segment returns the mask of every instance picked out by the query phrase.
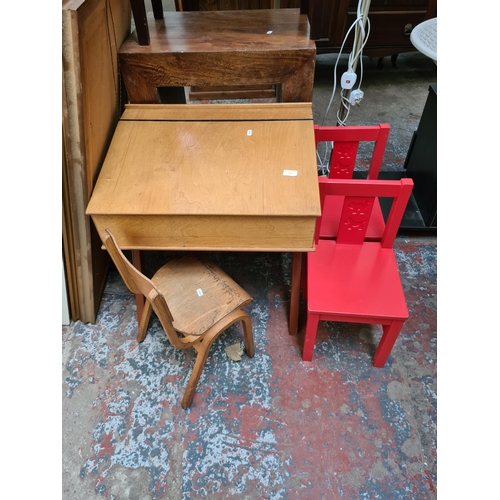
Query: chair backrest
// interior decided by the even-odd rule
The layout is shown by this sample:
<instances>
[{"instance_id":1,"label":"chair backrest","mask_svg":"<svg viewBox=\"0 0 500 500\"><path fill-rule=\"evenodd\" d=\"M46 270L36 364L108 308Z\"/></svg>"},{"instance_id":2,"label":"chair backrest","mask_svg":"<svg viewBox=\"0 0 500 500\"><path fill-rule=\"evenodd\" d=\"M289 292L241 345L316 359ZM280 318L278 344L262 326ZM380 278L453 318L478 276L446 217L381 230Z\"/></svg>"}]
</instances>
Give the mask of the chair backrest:
<instances>
[{"instance_id":1,"label":"chair backrest","mask_svg":"<svg viewBox=\"0 0 500 500\"><path fill-rule=\"evenodd\" d=\"M154 284L144 275L135 268L125 256L119 247L114 237L110 231L106 228L103 242L125 284L132 293L137 294L143 294L146 298L155 289Z\"/></svg>"},{"instance_id":2,"label":"chair backrest","mask_svg":"<svg viewBox=\"0 0 500 500\"><path fill-rule=\"evenodd\" d=\"M338 223L337 236L336 240L338 244L361 244L365 241L365 237L373 206L376 198L392 198L392 203L383 234L380 242L382 247L388 248L392 247L408 203L413 187L413 179L405 178L393 181L377 180L339 179L331 179L320 177L319 182L320 198L322 215L317 219L315 235L315 242L318 243L325 206L326 196L336 196L343 197L343 203L342 212Z\"/></svg>"},{"instance_id":3,"label":"chair backrest","mask_svg":"<svg viewBox=\"0 0 500 500\"><path fill-rule=\"evenodd\" d=\"M164 296L155 286L153 282L132 265L119 247L114 237L110 231L106 228L103 242L125 284L132 293L137 294L143 294L151 304L171 343L176 347L184 346L173 326L173 318Z\"/></svg>"},{"instance_id":4,"label":"chair backrest","mask_svg":"<svg viewBox=\"0 0 500 500\"><path fill-rule=\"evenodd\" d=\"M314 125L316 148L320 142L333 142L333 146L330 157L329 166L329 178L348 179L353 177L360 142L374 142L374 145L367 177L369 179L377 179L380 169L385 151L390 129L389 124L381 124L377 126L324 126Z\"/></svg>"}]
</instances>

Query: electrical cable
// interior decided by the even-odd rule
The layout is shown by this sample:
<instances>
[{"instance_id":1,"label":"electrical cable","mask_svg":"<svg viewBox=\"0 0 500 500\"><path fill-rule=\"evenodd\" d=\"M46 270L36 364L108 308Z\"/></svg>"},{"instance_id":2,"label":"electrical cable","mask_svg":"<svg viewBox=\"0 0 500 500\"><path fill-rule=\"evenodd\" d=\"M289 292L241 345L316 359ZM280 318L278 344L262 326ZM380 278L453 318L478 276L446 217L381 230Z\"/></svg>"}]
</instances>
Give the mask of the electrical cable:
<instances>
[{"instance_id":1,"label":"electrical cable","mask_svg":"<svg viewBox=\"0 0 500 500\"><path fill-rule=\"evenodd\" d=\"M362 43L356 54L350 53L348 60L348 72L354 72L353 69L358 59L360 60L360 71L361 77L357 88L360 89L363 75L362 51L368 39L370 28L370 23L366 12L366 21L368 25L368 29L365 33L364 23L363 21L365 16L361 11L361 6L364 0L359 0L357 8L357 17L348 29L341 46L334 68L334 79L332 93L322 123L323 126L334 98L336 89L336 82L337 78L336 73L339 60L348 37L353 28L355 28L355 35L353 47L356 47L360 31ZM341 105L345 107L348 115L350 107L349 101L343 96L345 89L341 89ZM345 125L345 121L347 117L342 120L339 119L339 113L337 113L337 118L341 125ZM344 97L345 101L342 98Z\"/></svg>"},{"instance_id":2,"label":"electrical cable","mask_svg":"<svg viewBox=\"0 0 500 500\"><path fill-rule=\"evenodd\" d=\"M342 89L340 93L341 100L341 104L347 112L343 120L340 115L340 108L337 114L337 123L341 126L345 126L347 118L348 118L351 106L349 99L345 96L346 90ZM365 38L363 43L359 50L357 55L352 60L352 64L356 63L356 58L359 57L360 69L360 78L358 86L358 90L360 90L362 80L363 76L363 61L361 55L362 55L362 51L367 41L367 38ZM370 25L368 17L367 19L368 29L367 36L369 35L369 31ZM351 70L353 66L350 66L350 70Z\"/></svg>"},{"instance_id":3,"label":"electrical cable","mask_svg":"<svg viewBox=\"0 0 500 500\"><path fill-rule=\"evenodd\" d=\"M368 16L369 4L364 3L364 12L360 12L364 0L359 0L357 7L357 17L348 30L341 45L334 68L333 88L330 100L324 115L322 122L323 127L334 98L336 89L337 73L337 67L345 44L349 35L353 28L355 29L353 48L359 45L358 40L363 41L355 55L352 50L348 59L348 72L355 73L354 68L359 59L360 67L360 77L357 89L360 90L363 77L363 66L362 51L367 42L370 31L370 22ZM333 141L325 142L325 152L322 160L318 149L319 143L317 149L318 171L321 175L328 175L329 167L327 163L328 152L333 150ZM342 121L340 114L340 109L337 113L337 123L341 126L345 126L350 111L351 105L349 100L345 95L345 89L342 89L340 93L341 105L346 110L346 115ZM364 20L366 17L367 31L365 31L365 24Z\"/></svg>"},{"instance_id":4,"label":"electrical cable","mask_svg":"<svg viewBox=\"0 0 500 500\"><path fill-rule=\"evenodd\" d=\"M325 113L322 123L324 125L325 120L330 108L334 98L336 87L336 82L337 78L336 73L339 60L343 50L343 48L349 35L351 31L355 26L358 20L357 18L350 27L347 32L342 43L339 53L338 53L336 62L334 66L334 75L333 88L330 100Z\"/></svg>"},{"instance_id":5,"label":"electrical cable","mask_svg":"<svg viewBox=\"0 0 500 500\"><path fill-rule=\"evenodd\" d=\"M370 31L370 23L369 18L366 19L368 30L361 46L357 53L354 57L350 58L350 63L349 70L351 71L355 64L359 57L360 69L360 78L358 86L358 91L360 88L363 76L363 66L362 51L367 42ZM345 89L342 89L340 95L341 93L341 104L346 110L346 115L343 120L340 115L340 109L337 113L337 121L340 126L345 126L347 118L348 117L351 105L349 101L345 95ZM364 35L364 28L361 21L361 28ZM349 55L352 56L352 53Z\"/></svg>"}]
</instances>

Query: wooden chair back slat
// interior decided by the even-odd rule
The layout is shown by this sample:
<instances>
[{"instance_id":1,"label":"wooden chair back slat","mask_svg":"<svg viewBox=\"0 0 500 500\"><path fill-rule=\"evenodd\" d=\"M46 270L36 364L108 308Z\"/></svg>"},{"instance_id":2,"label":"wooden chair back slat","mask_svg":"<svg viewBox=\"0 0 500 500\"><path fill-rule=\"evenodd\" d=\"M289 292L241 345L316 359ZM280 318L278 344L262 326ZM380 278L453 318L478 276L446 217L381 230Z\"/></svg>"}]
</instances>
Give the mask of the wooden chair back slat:
<instances>
[{"instance_id":1,"label":"wooden chair back slat","mask_svg":"<svg viewBox=\"0 0 500 500\"><path fill-rule=\"evenodd\" d=\"M321 126L317 125L314 127L315 135L316 149L320 142L332 142L333 146L330 157L329 164L329 178L352 178L356 163L360 142L374 142L367 179L377 179L379 174L380 169L385 151L390 130L389 124L381 124L377 126L349 126L345 127L335 126Z\"/></svg>"},{"instance_id":2,"label":"wooden chair back slat","mask_svg":"<svg viewBox=\"0 0 500 500\"><path fill-rule=\"evenodd\" d=\"M119 247L113 235L106 229L103 242L125 284L130 291L135 294L142 294L151 304L170 342L177 348L184 348L183 343L172 324L174 320L164 296L154 285L152 281L136 269L125 256Z\"/></svg>"},{"instance_id":3,"label":"wooden chair back slat","mask_svg":"<svg viewBox=\"0 0 500 500\"><path fill-rule=\"evenodd\" d=\"M127 287L133 294L141 294L147 297L154 288L154 284L134 267L125 256L119 247L113 235L107 230L105 230L105 236L103 242L105 246Z\"/></svg>"},{"instance_id":4,"label":"wooden chair back slat","mask_svg":"<svg viewBox=\"0 0 500 500\"><path fill-rule=\"evenodd\" d=\"M335 142L331 153L329 167L329 178L348 179L353 177L359 145L359 141L346 141L344 142Z\"/></svg>"},{"instance_id":5,"label":"wooden chair back slat","mask_svg":"<svg viewBox=\"0 0 500 500\"><path fill-rule=\"evenodd\" d=\"M338 229L337 238L337 243L357 244L361 244L364 242L375 199L368 197L363 197L345 196L341 218L341 222Z\"/></svg>"},{"instance_id":6,"label":"wooden chair back slat","mask_svg":"<svg viewBox=\"0 0 500 500\"><path fill-rule=\"evenodd\" d=\"M318 243L322 220L325 215L325 201L327 196L344 196L342 213L337 230L337 244L355 244L359 245L363 243L374 203L376 198L389 198L393 199L381 241L381 246L388 248L392 246L408 203L413 187L413 179L405 178L400 180L390 181L381 180L331 179L319 177L320 198L322 214L317 220L315 235L316 244Z\"/></svg>"}]
</instances>

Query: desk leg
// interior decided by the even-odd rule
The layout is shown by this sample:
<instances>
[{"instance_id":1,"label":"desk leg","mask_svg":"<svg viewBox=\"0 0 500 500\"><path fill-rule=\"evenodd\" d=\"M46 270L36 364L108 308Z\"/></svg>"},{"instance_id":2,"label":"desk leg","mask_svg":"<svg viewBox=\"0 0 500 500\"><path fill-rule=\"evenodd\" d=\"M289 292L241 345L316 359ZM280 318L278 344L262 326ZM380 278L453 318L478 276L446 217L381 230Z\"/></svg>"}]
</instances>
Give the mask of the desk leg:
<instances>
[{"instance_id":1,"label":"desk leg","mask_svg":"<svg viewBox=\"0 0 500 500\"><path fill-rule=\"evenodd\" d=\"M315 54L314 54L295 73L281 84L277 86L277 102L312 102L314 82Z\"/></svg>"},{"instance_id":2,"label":"desk leg","mask_svg":"<svg viewBox=\"0 0 500 500\"><path fill-rule=\"evenodd\" d=\"M136 269L142 273L142 256L140 250L132 250L132 263L136 268ZM145 297L141 294L136 294L137 319L139 324L141 319L144 307Z\"/></svg>"},{"instance_id":3,"label":"desk leg","mask_svg":"<svg viewBox=\"0 0 500 500\"><path fill-rule=\"evenodd\" d=\"M135 104L160 104L160 100L157 87L149 82L133 65L129 64L126 60L120 59L120 67L129 102Z\"/></svg>"},{"instance_id":4,"label":"desk leg","mask_svg":"<svg viewBox=\"0 0 500 500\"><path fill-rule=\"evenodd\" d=\"M300 292L301 274L303 253L295 252L293 255L292 264L291 287L290 305L289 330L289 335L294 335L297 333L298 325L298 320L300 300Z\"/></svg>"}]
</instances>

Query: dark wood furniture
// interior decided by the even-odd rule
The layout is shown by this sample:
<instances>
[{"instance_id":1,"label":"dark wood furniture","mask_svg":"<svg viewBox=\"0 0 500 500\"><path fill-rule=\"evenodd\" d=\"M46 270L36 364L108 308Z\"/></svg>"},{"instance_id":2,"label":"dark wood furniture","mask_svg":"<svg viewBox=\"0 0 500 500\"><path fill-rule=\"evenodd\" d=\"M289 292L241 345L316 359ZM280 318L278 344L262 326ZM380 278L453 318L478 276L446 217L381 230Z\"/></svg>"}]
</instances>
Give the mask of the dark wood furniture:
<instances>
[{"instance_id":1,"label":"dark wood furniture","mask_svg":"<svg viewBox=\"0 0 500 500\"><path fill-rule=\"evenodd\" d=\"M185 102L184 87L243 86L275 86L277 102L312 102L316 50L314 42L310 38L308 18L297 9L263 9L265 10L228 11L164 12L162 19L155 19L153 12L146 15L149 38L149 45L141 45L137 29L119 49L120 66L129 101L135 104L174 103ZM174 97L161 98L162 89L183 89Z\"/></svg>"},{"instance_id":2,"label":"dark wood furniture","mask_svg":"<svg viewBox=\"0 0 500 500\"><path fill-rule=\"evenodd\" d=\"M369 16L371 25L370 35L363 54L381 57L406 52L413 52L415 48L410 41L411 30L419 23L437 16L437 0L371 0ZM340 48L348 29L356 18L356 10L359 0L279 0L279 8L300 8L302 14L307 14L311 28L311 39L315 41L318 53L337 52ZM275 7L275 2L267 0L177 0L177 9L192 10L267 9ZM352 34L343 48L348 49L352 48Z\"/></svg>"},{"instance_id":3,"label":"dark wood furniture","mask_svg":"<svg viewBox=\"0 0 500 500\"><path fill-rule=\"evenodd\" d=\"M352 23L356 18L358 0L280 0L277 4L268 0L176 0L177 10L200 10L259 9L272 8L277 6L282 9L287 8L300 8L302 13L308 15L311 31L311 39L315 41L318 53L337 52L340 48L347 32ZM411 30L418 24L426 20L437 16L437 0L371 0L369 15L371 26L370 36L364 50L365 55L381 57L416 50L410 41ZM343 49L352 49L353 35L351 34Z\"/></svg>"},{"instance_id":4,"label":"dark wood furniture","mask_svg":"<svg viewBox=\"0 0 500 500\"><path fill-rule=\"evenodd\" d=\"M181 11L210 10L240 10L263 9L269 9L274 7L274 0L175 0L176 10Z\"/></svg>"},{"instance_id":5,"label":"dark wood furniture","mask_svg":"<svg viewBox=\"0 0 500 500\"><path fill-rule=\"evenodd\" d=\"M437 0L371 0L369 13L370 27L370 34L366 45L363 51L365 55L381 57L406 52L416 51L410 40L411 30L418 24L426 20L437 16ZM347 32L352 23L356 18L358 0L281 0L280 6L300 7L302 12L308 15L311 28L311 38L315 41L318 53L337 52L340 48ZM343 49L352 48L354 30L353 29Z\"/></svg>"}]
</instances>

